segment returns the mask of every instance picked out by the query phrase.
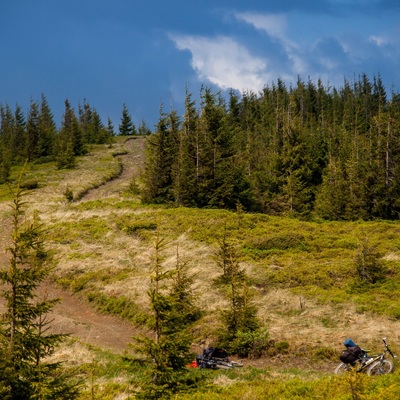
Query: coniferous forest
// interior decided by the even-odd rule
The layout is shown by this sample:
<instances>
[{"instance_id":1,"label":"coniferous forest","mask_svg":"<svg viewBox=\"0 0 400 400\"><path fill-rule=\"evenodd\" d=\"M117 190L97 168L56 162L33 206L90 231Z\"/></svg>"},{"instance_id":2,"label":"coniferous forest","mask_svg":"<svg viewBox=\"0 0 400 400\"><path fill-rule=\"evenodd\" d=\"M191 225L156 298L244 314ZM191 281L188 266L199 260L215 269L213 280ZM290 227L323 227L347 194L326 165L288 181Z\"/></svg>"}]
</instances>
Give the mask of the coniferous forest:
<instances>
[{"instance_id":1,"label":"coniferous forest","mask_svg":"<svg viewBox=\"0 0 400 400\"><path fill-rule=\"evenodd\" d=\"M400 96L394 93L389 96L379 76L371 80L364 74L355 82L345 81L342 88L326 87L320 82L298 80L296 86L290 88L281 80L259 93L244 93L240 96L231 91L228 101L208 88L201 89L200 104L196 106L191 93L186 91L185 114L181 119L173 109L168 113L162 108L155 134L149 140L143 200L150 203L172 203L183 206L235 208L239 205L247 210L277 215L293 215L305 218L314 215L331 220L376 219L397 219L399 215L400 173Z\"/></svg>"},{"instance_id":2,"label":"coniferous forest","mask_svg":"<svg viewBox=\"0 0 400 400\"><path fill-rule=\"evenodd\" d=\"M111 143L113 137L116 133L112 122L109 118L105 126L97 110L84 100L83 105L79 104L77 113L73 108L69 100L65 100L64 111L59 126L55 120L49 104L43 93L40 101L31 100L29 110L26 116L18 103L14 110L8 104L0 105L0 183L4 183L10 175L10 168L14 165L22 164L26 161L37 163L42 163L55 160L58 168L73 168L75 163L75 157L86 154L88 145L95 144L104 144ZM125 104L122 109L121 120L116 134L125 135L148 134L150 131L143 120L137 129Z\"/></svg>"},{"instance_id":3,"label":"coniferous forest","mask_svg":"<svg viewBox=\"0 0 400 400\"><path fill-rule=\"evenodd\" d=\"M398 219L400 210L400 95L393 92L388 94L379 75L371 78L363 74L353 81L345 80L342 87L336 88L298 78L296 85L288 85L280 79L259 93L245 92L240 95L232 90L227 98L207 87L201 89L198 103L187 87L184 113L181 117L175 109L167 111L161 106L157 125L148 140L145 171L142 178L142 198L145 203L166 203L178 206L241 209L276 215L291 215L306 218L313 216L334 220L379 219ZM39 162L56 159L58 168L74 168L75 156L84 155L88 144L109 143L116 132L110 119L104 125L96 110L85 100L76 113L68 100L65 101L65 110L58 128L45 95L39 101L32 101L26 116L18 104L13 110L8 104L0 106L0 181L6 181L12 166L26 161ZM150 134L144 121L137 129L124 103L118 131L123 135Z\"/></svg>"}]
</instances>

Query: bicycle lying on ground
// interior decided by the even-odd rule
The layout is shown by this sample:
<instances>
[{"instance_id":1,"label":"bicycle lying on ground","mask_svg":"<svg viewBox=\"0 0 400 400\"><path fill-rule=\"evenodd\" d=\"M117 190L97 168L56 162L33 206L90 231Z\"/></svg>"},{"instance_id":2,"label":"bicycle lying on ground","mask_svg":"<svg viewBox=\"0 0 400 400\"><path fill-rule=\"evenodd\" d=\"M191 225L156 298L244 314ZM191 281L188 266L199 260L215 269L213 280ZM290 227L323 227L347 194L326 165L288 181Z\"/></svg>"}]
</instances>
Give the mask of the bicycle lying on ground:
<instances>
[{"instance_id":1,"label":"bicycle lying on ground","mask_svg":"<svg viewBox=\"0 0 400 400\"><path fill-rule=\"evenodd\" d=\"M228 353L224 349L218 348L208 348L203 351L203 354L197 356L196 359L197 366L200 368L221 369L230 369L238 367L243 367L242 362L233 361L228 358Z\"/></svg>"},{"instance_id":2,"label":"bicycle lying on ground","mask_svg":"<svg viewBox=\"0 0 400 400\"><path fill-rule=\"evenodd\" d=\"M392 373L394 369L394 365L392 361L386 358L386 354L389 353L394 360L398 357L393 354L386 341L386 338L382 338L383 343L385 348L383 352L372 356L368 355L369 350L363 350L363 356L351 364L341 363L337 366L334 372L336 374L341 374L350 371L363 372L370 376L376 375L380 375Z\"/></svg>"}]
</instances>

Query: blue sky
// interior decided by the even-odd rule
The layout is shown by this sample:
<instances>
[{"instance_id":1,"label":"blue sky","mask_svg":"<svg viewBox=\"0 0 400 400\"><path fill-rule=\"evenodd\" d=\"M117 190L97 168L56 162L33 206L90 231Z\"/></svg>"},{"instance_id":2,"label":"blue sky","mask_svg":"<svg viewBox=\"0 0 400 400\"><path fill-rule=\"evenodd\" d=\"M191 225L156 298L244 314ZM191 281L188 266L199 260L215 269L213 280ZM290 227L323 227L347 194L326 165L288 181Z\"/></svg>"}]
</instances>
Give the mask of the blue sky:
<instances>
[{"instance_id":1,"label":"blue sky","mask_svg":"<svg viewBox=\"0 0 400 400\"><path fill-rule=\"evenodd\" d=\"M39 101L41 93L45 94L58 124L64 109L64 102L67 97L76 110L85 98L100 114L105 124L109 116L117 129L121 117L122 105L126 104L137 126L143 118L151 128L157 121L161 102L168 111L171 105L182 115L186 84L197 99L201 84L228 94L229 89L257 91L281 78L288 84L295 84L299 75L304 81L321 79L324 85L342 87L345 78L351 81L360 74L365 73L372 79L374 74L380 74L389 93L400 89L400 0L201 0L140 0L0 0L0 103L15 107L17 101L27 112L31 98Z\"/></svg>"}]
</instances>

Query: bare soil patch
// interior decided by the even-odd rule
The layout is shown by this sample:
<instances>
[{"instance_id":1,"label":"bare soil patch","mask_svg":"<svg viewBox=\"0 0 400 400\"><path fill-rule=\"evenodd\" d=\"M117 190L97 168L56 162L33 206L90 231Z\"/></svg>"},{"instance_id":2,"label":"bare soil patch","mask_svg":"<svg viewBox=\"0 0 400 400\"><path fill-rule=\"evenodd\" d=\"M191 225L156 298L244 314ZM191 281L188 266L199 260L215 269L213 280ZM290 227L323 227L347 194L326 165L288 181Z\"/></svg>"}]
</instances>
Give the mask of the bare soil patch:
<instances>
[{"instance_id":1,"label":"bare soil patch","mask_svg":"<svg viewBox=\"0 0 400 400\"><path fill-rule=\"evenodd\" d=\"M85 343L107 350L118 353L122 353L129 350L129 344L134 336L140 333L137 329L126 321L116 317L100 313L85 300L63 290L54 284L48 282L40 288L40 294L44 294L53 299L55 298L60 299L60 303L55 306L49 318L53 319L52 326L52 331L56 333L67 333Z\"/></svg>"}]
</instances>

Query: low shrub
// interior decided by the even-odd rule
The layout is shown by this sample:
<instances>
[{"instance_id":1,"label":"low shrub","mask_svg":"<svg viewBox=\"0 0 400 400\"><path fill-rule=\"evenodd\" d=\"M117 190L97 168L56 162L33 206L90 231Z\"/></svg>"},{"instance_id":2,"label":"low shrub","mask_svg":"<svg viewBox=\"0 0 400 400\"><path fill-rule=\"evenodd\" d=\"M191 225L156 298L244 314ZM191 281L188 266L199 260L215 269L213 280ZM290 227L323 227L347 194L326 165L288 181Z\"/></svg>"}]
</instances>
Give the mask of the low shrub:
<instances>
[{"instance_id":1,"label":"low shrub","mask_svg":"<svg viewBox=\"0 0 400 400\"><path fill-rule=\"evenodd\" d=\"M269 338L269 334L268 329L264 328L253 331L238 331L234 338L227 343L221 342L221 347L226 348L229 353L238 355L240 357L258 358L262 356L265 352L271 345L271 342Z\"/></svg>"},{"instance_id":2,"label":"low shrub","mask_svg":"<svg viewBox=\"0 0 400 400\"><path fill-rule=\"evenodd\" d=\"M338 351L330 347L323 347L315 350L312 356L312 359L317 360L329 360L336 361L340 358L339 357Z\"/></svg>"},{"instance_id":3,"label":"low shrub","mask_svg":"<svg viewBox=\"0 0 400 400\"><path fill-rule=\"evenodd\" d=\"M140 231L146 230L150 230L153 231L157 229L157 224L155 223L143 223L141 224L137 224L129 226L128 225L126 229L128 234L136 234Z\"/></svg>"},{"instance_id":4,"label":"low shrub","mask_svg":"<svg viewBox=\"0 0 400 400\"><path fill-rule=\"evenodd\" d=\"M74 195L72 190L71 190L68 186L64 192L64 195L66 199L68 202L72 202L74 198Z\"/></svg>"},{"instance_id":5,"label":"low shrub","mask_svg":"<svg viewBox=\"0 0 400 400\"><path fill-rule=\"evenodd\" d=\"M141 191L140 187L135 178L132 178L129 185L129 192L134 195L138 195L142 192Z\"/></svg>"},{"instance_id":6,"label":"low shrub","mask_svg":"<svg viewBox=\"0 0 400 400\"><path fill-rule=\"evenodd\" d=\"M286 341L278 341L280 342L276 342L274 347L278 352L279 353L287 353L290 347L288 342Z\"/></svg>"},{"instance_id":7,"label":"low shrub","mask_svg":"<svg viewBox=\"0 0 400 400\"><path fill-rule=\"evenodd\" d=\"M32 164L38 165L53 162L55 161L55 159L54 155L50 155L48 156L44 156L37 159L32 162Z\"/></svg>"},{"instance_id":8,"label":"low shrub","mask_svg":"<svg viewBox=\"0 0 400 400\"><path fill-rule=\"evenodd\" d=\"M303 235L292 233L286 233L286 234L274 236L264 239L257 239L246 245L246 247L253 248L264 251L275 250L285 250L293 248L305 249L305 238Z\"/></svg>"},{"instance_id":9,"label":"low shrub","mask_svg":"<svg viewBox=\"0 0 400 400\"><path fill-rule=\"evenodd\" d=\"M20 186L23 189L31 190L36 189L39 187L39 184L37 180L28 180L30 181L22 182Z\"/></svg>"},{"instance_id":10,"label":"low shrub","mask_svg":"<svg viewBox=\"0 0 400 400\"><path fill-rule=\"evenodd\" d=\"M99 292L95 291L90 291L87 295L88 300L96 305L98 309L104 312L121 317L131 322L138 324L145 324L150 316L144 314L133 301L133 300L127 297L122 295L116 296L105 295Z\"/></svg>"}]
</instances>

